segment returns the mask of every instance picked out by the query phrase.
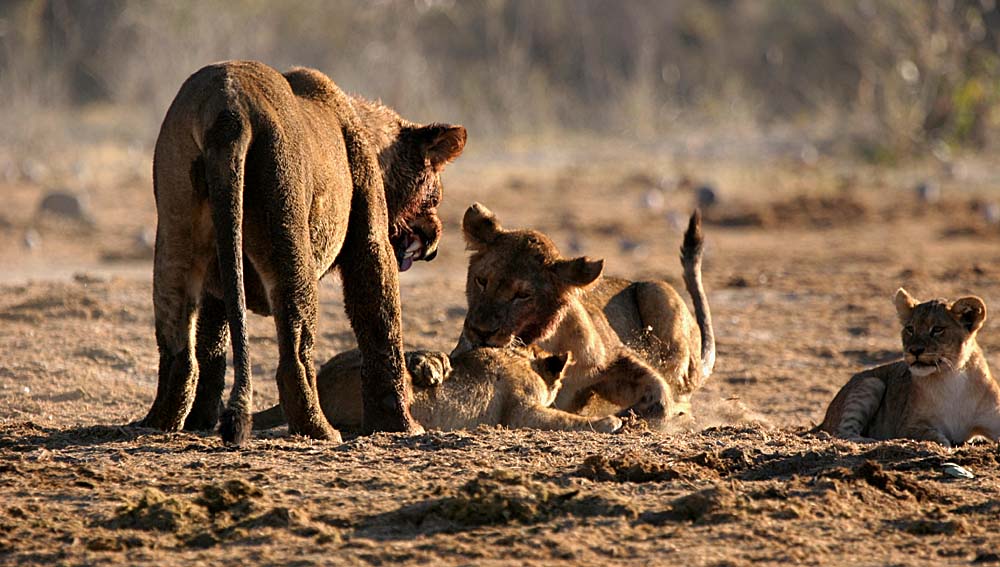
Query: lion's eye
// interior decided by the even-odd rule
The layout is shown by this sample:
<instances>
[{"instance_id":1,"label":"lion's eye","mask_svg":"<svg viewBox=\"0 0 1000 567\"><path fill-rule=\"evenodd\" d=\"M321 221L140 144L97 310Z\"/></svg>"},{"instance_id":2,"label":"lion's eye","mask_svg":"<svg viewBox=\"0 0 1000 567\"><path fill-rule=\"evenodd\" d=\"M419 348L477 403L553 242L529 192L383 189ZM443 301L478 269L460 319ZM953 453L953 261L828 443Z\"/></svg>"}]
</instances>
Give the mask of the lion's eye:
<instances>
[{"instance_id":1,"label":"lion's eye","mask_svg":"<svg viewBox=\"0 0 1000 567\"><path fill-rule=\"evenodd\" d=\"M476 284L480 289L484 289L486 286L487 282L485 278L477 276L474 280Z\"/></svg>"},{"instance_id":2,"label":"lion's eye","mask_svg":"<svg viewBox=\"0 0 1000 567\"><path fill-rule=\"evenodd\" d=\"M520 291L516 293L515 294L513 298L516 301L522 301L530 298L531 296L530 292L524 291Z\"/></svg>"},{"instance_id":3,"label":"lion's eye","mask_svg":"<svg viewBox=\"0 0 1000 567\"><path fill-rule=\"evenodd\" d=\"M945 330L945 328L940 326L936 326L931 329L930 334L932 336L940 336Z\"/></svg>"},{"instance_id":4,"label":"lion's eye","mask_svg":"<svg viewBox=\"0 0 1000 567\"><path fill-rule=\"evenodd\" d=\"M904 333L908 335L912 335L914 332L914 327L912 326L908 326L904 327Z\"/></svg>"}]
</instances>

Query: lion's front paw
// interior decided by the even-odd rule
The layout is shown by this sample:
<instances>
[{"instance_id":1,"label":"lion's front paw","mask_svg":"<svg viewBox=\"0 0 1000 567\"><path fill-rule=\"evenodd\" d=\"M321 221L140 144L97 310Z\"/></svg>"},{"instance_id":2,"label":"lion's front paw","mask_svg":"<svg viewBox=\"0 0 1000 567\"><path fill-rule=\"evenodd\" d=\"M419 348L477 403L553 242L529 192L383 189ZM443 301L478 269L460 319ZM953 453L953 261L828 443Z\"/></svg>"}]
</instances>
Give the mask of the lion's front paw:
<instances>
[{"instance_id":1,"label":"lion's front paw","mask_svg":"<svg viewBox=\"0 0 1000 567\"><path fill-rule=\"evenodd\" d=\"M595 431L605 433L613 433L618 431L622 428L623 424L622 420L614 416L608 416L606 417L592 421L591 425Z\"/></svg>"},{"instance_id":2,"label":"lion's front paw","mask_svg":"<svg viewBox=\"0 0 1000 567\"><path fill-rule=\"evenodd\" d=\"M411 376L413 385L419 387L432 387L440 385L448 376L452 370L449 356L445 353L433 351L414 351L406 354L406 360L407 368Z\"/></svg>"}]
</instances>

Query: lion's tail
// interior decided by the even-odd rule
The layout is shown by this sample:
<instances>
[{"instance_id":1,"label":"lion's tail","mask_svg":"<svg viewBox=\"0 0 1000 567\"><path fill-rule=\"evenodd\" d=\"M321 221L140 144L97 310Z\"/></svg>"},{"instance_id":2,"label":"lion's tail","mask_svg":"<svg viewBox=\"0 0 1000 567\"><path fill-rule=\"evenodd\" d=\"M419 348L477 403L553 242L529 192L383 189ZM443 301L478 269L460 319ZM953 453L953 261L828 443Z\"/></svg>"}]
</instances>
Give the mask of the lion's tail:
<instances>
[{"instance_id":1,"label":"lion's tail","mask_svg":"<svg viewBox=\"0 0 1000 567\"><path fill-rule=\"evenodd\" d=\"M215 119L205 138L204 154L209 198L216 239L222 287L232 345L235 381L227 406L221 417L220 430L224 442L241 446L249 439L251 430L252 378L247 336L242 243L243 202L245 161L251 133L248 122L237 112L227 109L221 111Z\"/></svg>"},{"instance_id":2,"label":"lion's tail","mask_svg":"<svg viewBox=\"0 0 1000 567\"><path fill-rule=\"evenodd\" d=\"M252 419L252 428L255 430L262 430L271 429L283 425L287 423L287 419L280 404L280 403L264 410L254 413Z\"/></svg>"},{"instance_id":3,"label":"lion's tail","mask_svg":"<svg viewBox=\"0 0 1000 567\"><path fill-rule=\"evenodd\" d=\"M683 269L683 277L686 288L692 299L695 315L701 335L701 355L703 374L705 378L711 375L714 368L716 357L716 350L714 333L708 299L703 285L701 268L703 255L704 239L701 227L701 212L696 209L691 216L688 227L685 232L680 256Z\"/></svg>"}]
</instances>

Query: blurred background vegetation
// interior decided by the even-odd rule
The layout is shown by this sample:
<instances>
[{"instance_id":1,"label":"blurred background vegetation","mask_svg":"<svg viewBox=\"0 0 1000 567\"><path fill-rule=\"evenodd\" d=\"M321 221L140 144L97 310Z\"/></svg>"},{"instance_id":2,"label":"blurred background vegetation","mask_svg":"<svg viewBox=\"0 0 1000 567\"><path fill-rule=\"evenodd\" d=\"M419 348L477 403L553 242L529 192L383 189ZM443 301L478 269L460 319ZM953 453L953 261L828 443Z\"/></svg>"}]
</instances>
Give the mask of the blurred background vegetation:
<instances>
[{"instance_id":1,"label":"blurred background vegetation","mask_svg":"<svg viewBox=\"0 0 1000 567\"><path fill-rule=\"evenodd\" d=\"M166 108L185 77L208 62L232 58L258 58L282 70L296 64L320 68L347 90L383 100L411 119L462 122L480 140L536 139L567 134L653 142L697 129L771 131L785 127L808 133L823 152L849 152L876 162L928 151L940 153L960 148L982 149L991 145L1000 88L1000 15L995 0L466 0L366 1L270 0L0 0L0 130L6 144L43 149L46 143L86 136L123 136L145 147L151 144Z\"/></svg>"}]
</instances>

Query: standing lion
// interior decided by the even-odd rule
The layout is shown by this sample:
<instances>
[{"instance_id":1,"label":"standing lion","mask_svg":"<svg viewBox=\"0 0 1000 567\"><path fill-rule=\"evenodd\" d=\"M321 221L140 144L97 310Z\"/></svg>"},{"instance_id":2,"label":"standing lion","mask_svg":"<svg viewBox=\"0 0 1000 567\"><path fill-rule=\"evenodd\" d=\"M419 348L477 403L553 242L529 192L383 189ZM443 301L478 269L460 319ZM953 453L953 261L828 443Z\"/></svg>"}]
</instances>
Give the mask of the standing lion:
<instances>
[{"instance_id":1,"label":"standing lion","mask_svg":"<svg viewBox=\"0 0 1000 567\"><path fill-rule=\"evenodd\" d=\"M439 174L464 148L466 133L462 126L413 124L383 105L344 94L329 78L316 70L297 68L283 74L259 62L231 61L207 66L188 78L165 116L154 151L154 189L158 218L154 266L154 300L156 335L160 355L157 397L142 424L164 430L213 428L219 418L224 382L227 337L232 341L236 381L219 427L226 443L245 444L251 432L251 368L246 331L246 309L274 317L279 350L278 393L292 432L322 439L339 439L339 433L328 424L318 404L312 351L317 323L317 281L338 266L343 282L345 306L363 356L364 428L369 431L420 431L408 410L410 392L403 357L397 268L407 270L415 260L432 260L442 231L436 210L443 195Z\"/></svg>"}]
</instances>

